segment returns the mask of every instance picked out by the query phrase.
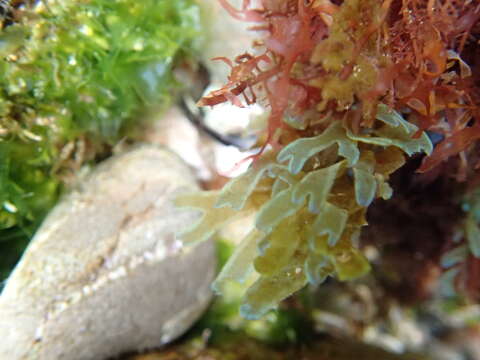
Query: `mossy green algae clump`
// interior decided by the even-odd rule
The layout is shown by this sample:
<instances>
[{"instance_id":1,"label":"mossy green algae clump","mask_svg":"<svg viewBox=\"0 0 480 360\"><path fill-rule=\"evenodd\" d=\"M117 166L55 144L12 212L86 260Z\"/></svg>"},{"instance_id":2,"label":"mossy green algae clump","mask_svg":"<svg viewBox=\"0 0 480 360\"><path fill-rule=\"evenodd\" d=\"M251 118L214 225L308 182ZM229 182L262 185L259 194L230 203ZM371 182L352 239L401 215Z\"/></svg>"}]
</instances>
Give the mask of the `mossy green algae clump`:
<instances>
[{"instance_id":1,"label":"mossy green algae clump","mask_svg":"<svg viewBox=\"0 0 480 360\"><path fill-rule=\"evenodd\" d=\"M139 1L127 0L113 1L101 0L55 1L51 0L27 4L13 10L13 23L3 28L0 34L1 69L0 94L0 242L3 266L7 272L17 256L9 253L21 242L25 243L46 212L53 206L63 185L84 163L106 155L111 147L134 132L138 118L148 105L167 107L179 85L171 73L178 60L190 57L194 54L200 38L200 11L193 0L151 0Z\"/></svg>"}]
</instances>

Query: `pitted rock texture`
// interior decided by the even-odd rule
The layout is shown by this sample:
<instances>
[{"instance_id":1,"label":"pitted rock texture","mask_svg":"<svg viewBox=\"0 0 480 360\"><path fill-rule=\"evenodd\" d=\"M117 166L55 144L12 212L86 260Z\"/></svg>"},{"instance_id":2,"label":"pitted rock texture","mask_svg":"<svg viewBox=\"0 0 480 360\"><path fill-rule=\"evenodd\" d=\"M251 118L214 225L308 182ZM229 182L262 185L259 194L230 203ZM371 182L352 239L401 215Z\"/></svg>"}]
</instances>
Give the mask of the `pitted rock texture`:
<instances>
[{"instance_id":1,"label":"pitted rock texture","mask_svg":"<svg viewBox=\"0 0 480 360\"><path fill-rule=\"evenodd\" d=\"M100 360L126 352L157 347L179 336L200 316L211 298L210 286L216 266L213 242L208 242L184 248L174 235L197 218L197 214L176 209L171 201L178 192L198 190L197 184L188 167L174 154L153 146L143 146L107 160L88 176L81 186L65 197L53 210L41 226L7 283L0 297L0 359L17 360Z\"/></svg>"}]
</instances>

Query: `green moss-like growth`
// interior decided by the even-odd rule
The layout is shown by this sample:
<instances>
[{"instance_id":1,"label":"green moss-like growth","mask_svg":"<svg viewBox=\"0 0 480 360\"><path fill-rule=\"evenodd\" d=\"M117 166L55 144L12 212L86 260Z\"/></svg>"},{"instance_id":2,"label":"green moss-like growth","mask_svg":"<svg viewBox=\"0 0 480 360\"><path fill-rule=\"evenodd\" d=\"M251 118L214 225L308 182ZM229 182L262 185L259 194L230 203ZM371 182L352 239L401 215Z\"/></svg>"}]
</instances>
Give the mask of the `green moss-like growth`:
<instances>
[{"instance_id":1,"label":"green moss-like growth","mask_svg":"<svg viewBox=\"0 0 480 360\"><path fill-rule=\"evenodd\" d=\"M2 74L0 85L0 249L2 255L1 266L9 267L12 263L3 255L16 250L20 241L24 243L46 212L53 206L64 182L85 162L107 154L111 146L132 133L136 120L146 106L153 104L165 107L171 101L173 90L179 87L172 76L172 67L182 58L191 56L199 37L199 11L193 0L121 0L117 1L99 0L60 1L39 1L35 6L16 11L15 22L0 32L0 66Z\"/></svg>"}]
</instances>

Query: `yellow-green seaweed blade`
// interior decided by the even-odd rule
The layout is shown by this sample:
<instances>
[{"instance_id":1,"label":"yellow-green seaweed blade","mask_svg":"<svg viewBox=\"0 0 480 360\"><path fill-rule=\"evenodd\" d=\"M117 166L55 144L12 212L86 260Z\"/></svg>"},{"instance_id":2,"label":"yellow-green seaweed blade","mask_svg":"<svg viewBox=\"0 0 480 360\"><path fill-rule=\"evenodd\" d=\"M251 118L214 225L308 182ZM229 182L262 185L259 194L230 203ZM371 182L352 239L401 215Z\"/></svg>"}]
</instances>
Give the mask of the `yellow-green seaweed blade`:
<instances>
[{"instance_id":1,"label":"yellow-green seaweed blade","mask_svg":"<svg viewBox=\"0 0 480 360\"><path fill-rule=\"evenodd\" d=\"M273 276L262 276L247 290L244 302L240 308L240 312L242 316L248 319L258 319L277 306L278 303L303 287L307 284L307 279L304 273L303 266L303 261L299 262L295 261L287 268Z\"/></svg>"},{"instance_id":2,"label":"yellow-green seaweed blade","mask_svg":"<svg viewBox=\"0 0 480 360\"><path fill-rule=\"evenodd\" d=\"M213 236L215 232L228 223L238 217L241 213L235 210L229 208L225 209L218 209L213 206L217 200L218 196L218 191L210 191L206 192L199 192L179 195L175 200L175 206L202 211L201 218L182 232L178 234L184 243L194 243L204 241Z\"/></svg>"},{"instance_id":3,"label":"yellow-green seaweed blade","mask_svg":"<svg viewBox=\"0 0 480 360\"><path fill-rule=\"evenodd\" d=\"M377 183L375 177L370 173L362 169L354 168L353 171L355 181L354 185L355 189L355 194L356 200L358 204L365 207L369 206L375 197L377 187Z\"/></svg>"},{"instance_id":4,"label":"yellow-green seaweed blade","mask_svg":"<svg viewBox=\"0 0 480 360\"><path fill-rule=\"evenodd\" d=\"M229 181L220 192L217 200L214 206L218 208L227 207L237 210L243 209L248 199L254 191L259 182L268 170L272 167L279 166L273 160L275 156L273 153L265 153L257 163L252 166L243 174Z\"/></svg>"},{"instance_id":5,"label":"yellow-green seaweed blade","mask_svg":"<svg viewBox=\"0 0 480 360\"><path fill-rule=\"evenodd\" d=\"M254 228L248 234L242 241L240 245L236 247L235 251L229 259L212 285L212 289L217 293L223 292L224 287L229 280L238 282L239 283L244 283L244 282L253 269L253 262L257 254L257 248L258 244L266 235Z\"/></svg>"},{"instance_id":6,"label":"yellow-green seaweed blade","mask_svg":"<svg viewBox=\"0 0 480 360\"><path fill-rule=\"evenodd\" d=\"M341 281L352 280L361 276L362 276L370 271L370 265L368 261L365 257L359 250L354 248L354 247L350 245L348 249L343 249L337 252L333 252L331 259L333 263L338 277Z\"/></svg>"},{"instance_id":7,"label":"yellow-green seaweed blade","mask_svg":"<svg viewBox=\"0 0 480 360\"><path fill-rule=\"evenodd\" d=\"M280 192L263 205L257 215L255 223L258 229L266 233L270 233L283 219L292 215L298 211L303 205L302 203L294 203L292 200L292 186Z\"/></svg>"},{"instance_id":8,"label":"yellow-green seaweed blade","mask_svg":"<svg viewBox=\"0 0 480 360\"><path fill-rule=\"evenodd\" d=\"M347 221L348 217L348 213L347 211L336 206L326 202L318 216L317 216L313 225L313 230L317 236L327 235L327 241L329 246L333 246L337 243L341 236L345 228Z\"/></svg>"},{"instance_id":9,"label":"yellow-green seaweed blade","mask_svg":"<svg viewBox=\"0 0 480 360\"><path fill-rule=\"evenodd\" d=\"M332 275L334 271L333 266L327 257L323 255L310 252L306 262L305 263L305 271L308 282L313 285L318 285L324 282L328 276Z\"/></svg>"},{"instance_id":10,"label":"yellow-green seaweed blade","mask_svg":"<svg viewBox=\"0 0 480 360\"><path fill-rule=\"evenodd\" d=\"M333 144L337 143L339 148L338 150L339 154L347 159L349 166L351 166L357 162L360 154L355 142L346 137L345 131L339 122L334 122L320 135L309 138L302 138L292 142L283 149L280 152L277 157L278 162L288 162L289 169L292 174L296 174L300 172L309 158L333 145Z\"/></svg>"},{"instance_id":11,"label":"yellow-green seaweed blade","mask_svg":"<svg viewBox=\"0 0 480 360\"><path fill-rule=\"evenodd\" d=\"M292 194L293 196L292 200L296 203L303 203L307 197L309 197L308 204L308 208L311 213L319 213L323 207L328 195L331 190L338 172L344 163L342 161L331 166L308 173L298 184L294 186Z\"/></svg>"},{"instance_id":12,"label":"yellow-green seaweed blade","mask_svg":"<svg viewBox=\"0 0 480 360\"><path fill-rule=\"evenodd\" d=\"M394 146L401 149L410 156L416 153L424 152L429 156L433 150L433 145L425 132L421 133L420 137L414 137L419 128L405 120L396 112L392 110L386 109L384 104L380 104L378 108L377 119L386 124L380 128L373 131L374 137L370 134L354 134L351 130L347 129L347 135L351 140L385 147L390 146Z\"/></svg>"},{"instance_id":13,"label":"yellow-green seaweed blade","mask_svg":"<svg viewBox=\"0 0 480 360\"><path fill-rule=\"evenodd\" d=\"M257 257L254 262L255 270L263 275L271 275L279 271L290 263L295 252L300 242L300 236L297 221L294 215L283 220L273 231L267 238L268 242L264 252Z\"/></svg>"}]
</instances>

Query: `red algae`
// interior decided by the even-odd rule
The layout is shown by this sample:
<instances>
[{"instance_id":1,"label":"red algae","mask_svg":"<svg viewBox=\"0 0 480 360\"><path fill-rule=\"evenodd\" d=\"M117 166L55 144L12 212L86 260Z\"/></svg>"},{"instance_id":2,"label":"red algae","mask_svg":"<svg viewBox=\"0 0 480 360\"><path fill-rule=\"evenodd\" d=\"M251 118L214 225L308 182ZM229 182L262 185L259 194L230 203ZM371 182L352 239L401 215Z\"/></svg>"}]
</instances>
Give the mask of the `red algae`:
<instances>
[{"instance_id":1,"label":"red algae","mask_svg":"<svg viewBox=\"0 0 480 360\"><path fill-rule=\"evenodd\" d=\"M407 120L421 129L431 131L445 139L436 148L432 155L426 157L418 171L426 173L445 160L460 161L457 155L461 152L469 163L471 145L480 137L478 110L480 95L478 83L470 67L463 59L470 50L466 45L470 41L478 41L478 20L480 16L480 4L473 1L439 0L350 0L334 3L329 0L289 1L262 0L256 2L245 0L241 9L236 9L226 0L219 1L235 19L255 23L255 30L262 30L262 37L257 44L258 55L245 54L234 60L229 80L224 87L205 96L198 105L209 106L228 101L239 107L258 101L270 109L267 131L266 143L278 146L274 136L276 129L286 128L283 118L292 114L298 118L315 110L319 119L334 112L353 120L349 125L355 133L373 127L377 104L383 102L403 114ZM258 91L262 92L262 98L255 96ZM357 115L344 114L351 111Z\"/></svg>"}]
</instances>

